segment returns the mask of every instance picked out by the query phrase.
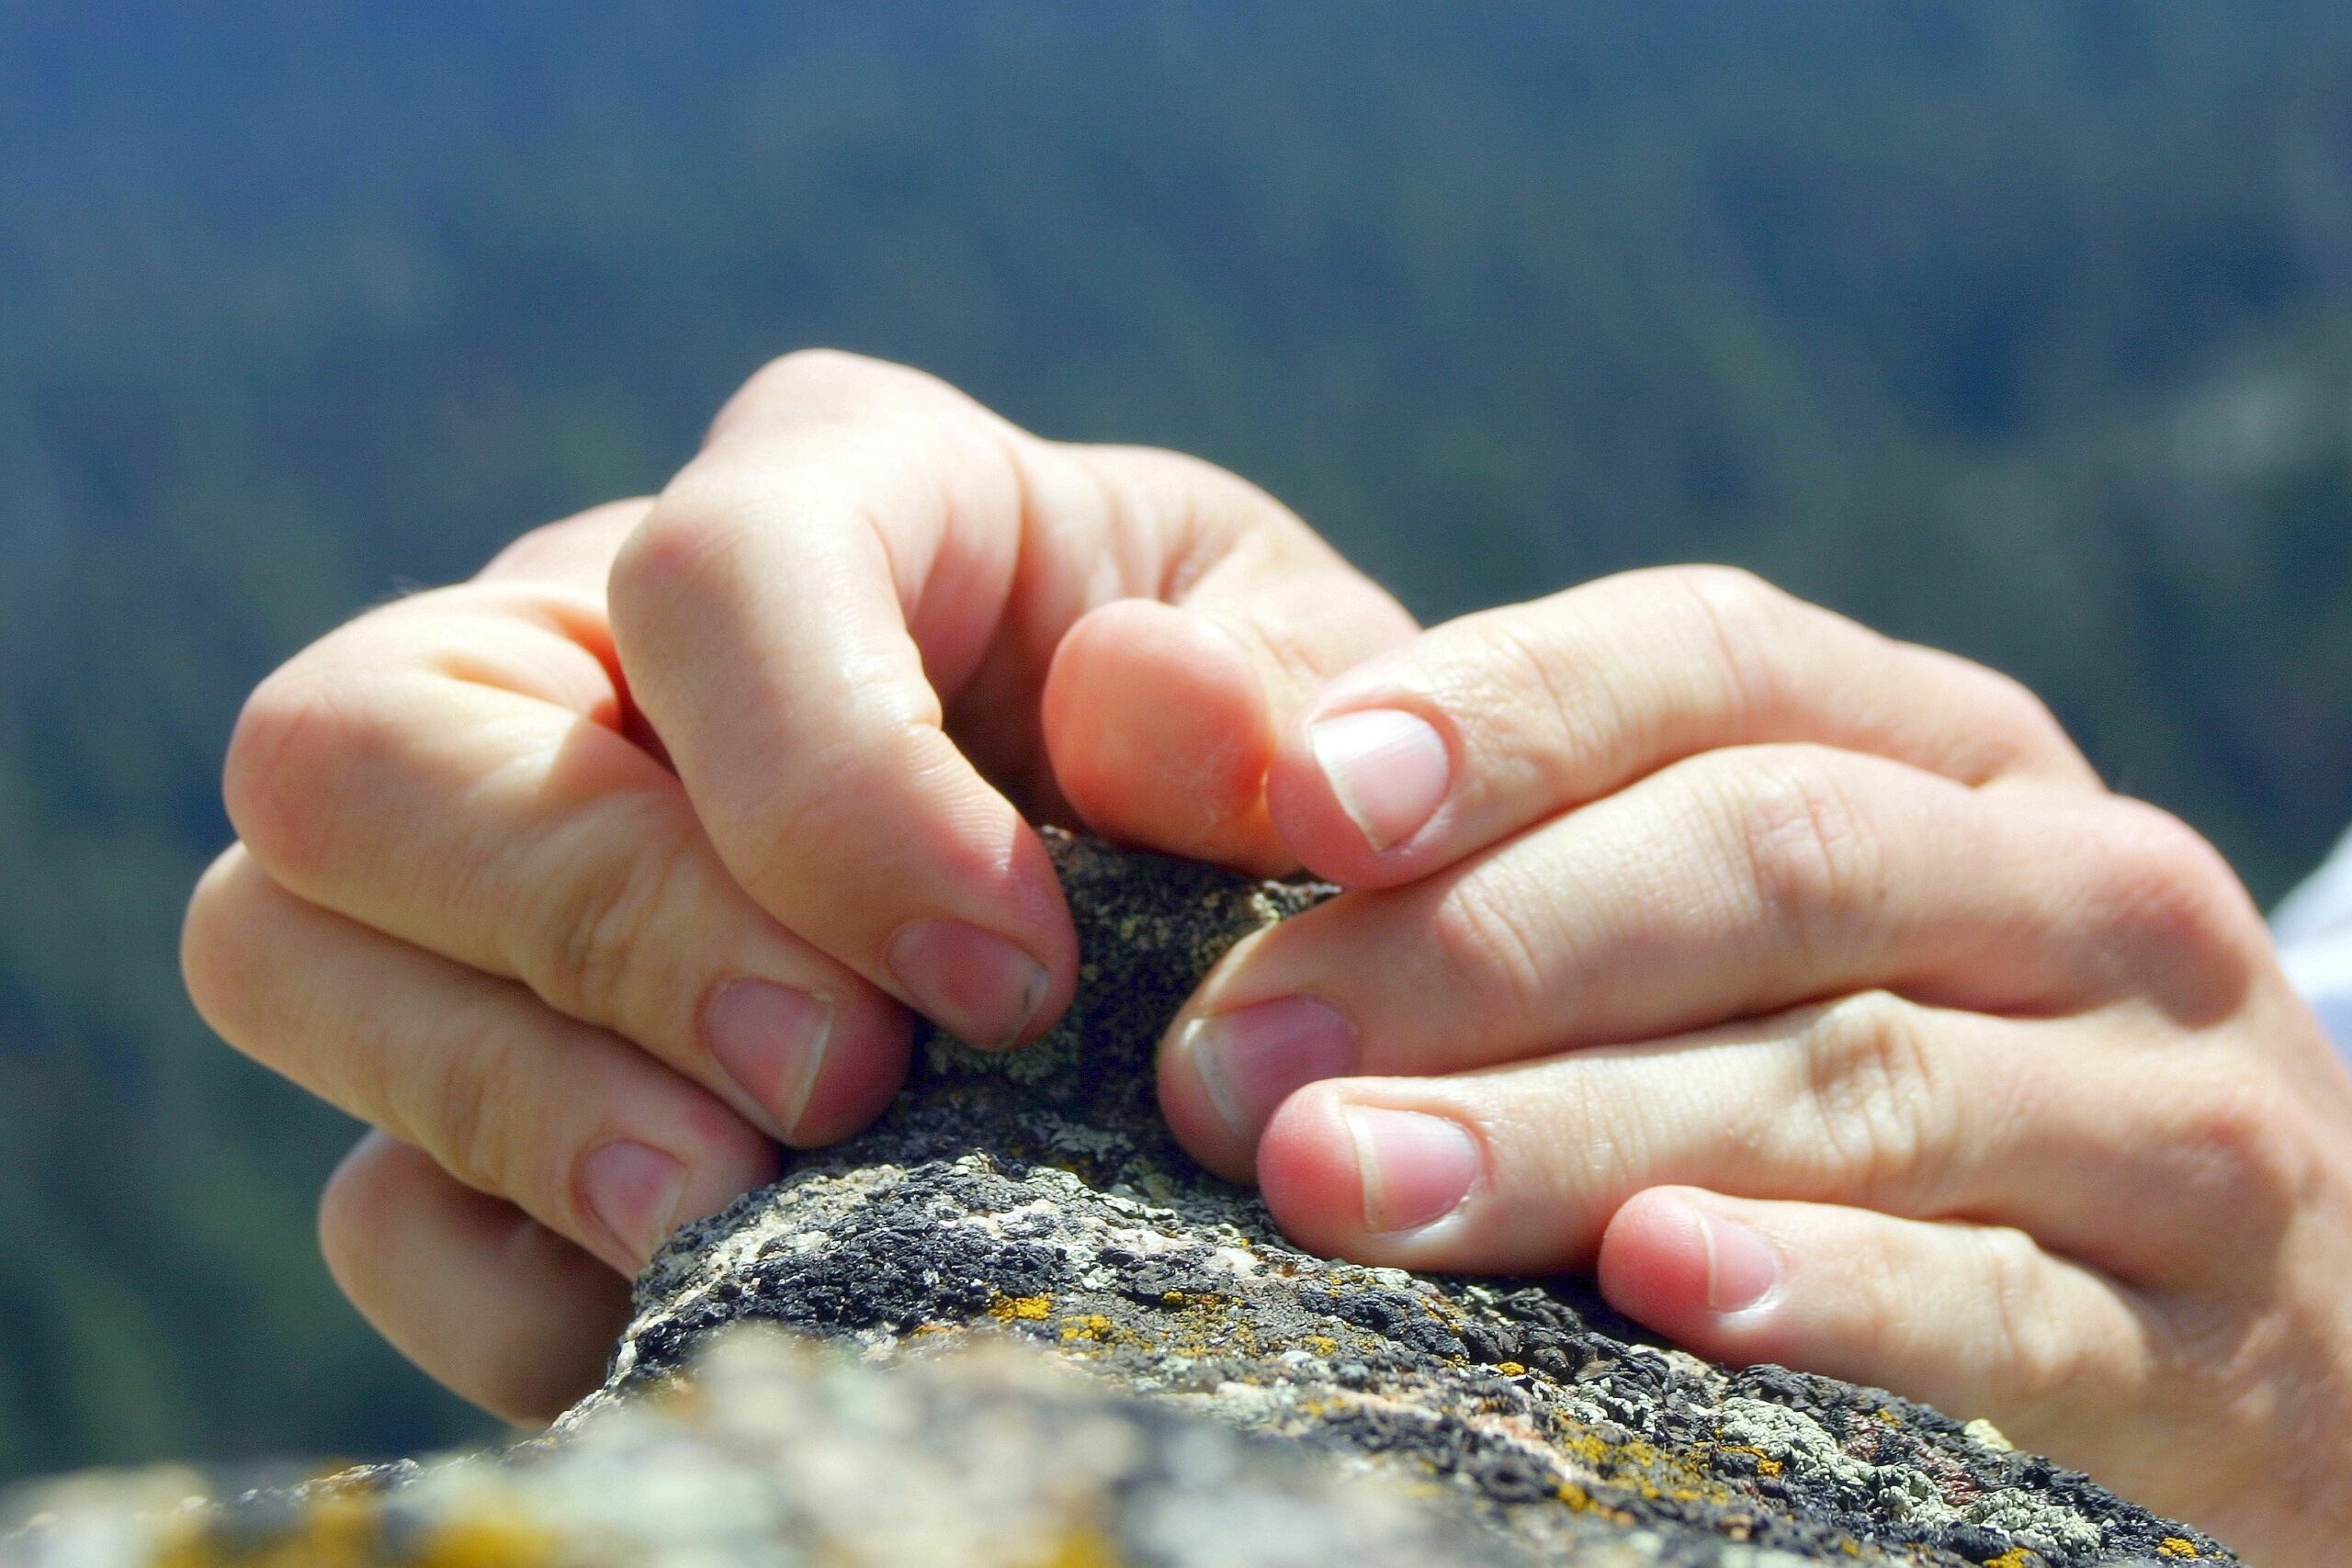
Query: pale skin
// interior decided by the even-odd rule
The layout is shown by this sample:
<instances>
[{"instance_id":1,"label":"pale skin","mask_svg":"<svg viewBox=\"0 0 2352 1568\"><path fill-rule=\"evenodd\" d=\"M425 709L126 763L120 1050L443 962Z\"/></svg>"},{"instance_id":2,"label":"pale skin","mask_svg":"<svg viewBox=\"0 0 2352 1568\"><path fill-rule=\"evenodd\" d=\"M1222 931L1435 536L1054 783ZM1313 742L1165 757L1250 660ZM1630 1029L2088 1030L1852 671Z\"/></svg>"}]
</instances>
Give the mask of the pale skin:
<instances>
[{"instance_id":1,"label":"pale skin","mask_svg":"<svg viewBox=\"0 0 2352 1568\"><path fill-rule=\"evenodd\" d=\"M338 1282L388 1338L457 1392L514 1420L543 1419L594 1381L634 1272L667 1232L775 1174L778 1147L834 1142L873 1117L904 1072L910 1008L1007 1049L1048 1028L1074 986L1074 937L1030 818L1082 821L1115 838L1267 873L1305 865L1351 891L1230 954L1172 1026L1160 1057L1160 1099L1178 1136L1211 1168L1255 1181L1303 1246L1373 1262L1478 1271L1594 1270L1613 1303L1703 1356L1781 1362L1896 1389L2001 1428L2274 1564L2328 1560L2352 1524L2352 1082L2281 974L2257 912L2218 855L2176 819L2106 790L2040 704L2003 676L1869 631L1722 568L1638 572L1422 631L1262 491L1190 458L1040 441L920 374L844 355L803 354L771 365L728 404L703 451L655 501L616 503L523 536L472 581L380 607L306 650L255 692L232 744L226 794L240 839L199 885L186 930L190 990L224 1037L373 1125L324 1193L321 1240Z\"/></svg>"}]
</instances>

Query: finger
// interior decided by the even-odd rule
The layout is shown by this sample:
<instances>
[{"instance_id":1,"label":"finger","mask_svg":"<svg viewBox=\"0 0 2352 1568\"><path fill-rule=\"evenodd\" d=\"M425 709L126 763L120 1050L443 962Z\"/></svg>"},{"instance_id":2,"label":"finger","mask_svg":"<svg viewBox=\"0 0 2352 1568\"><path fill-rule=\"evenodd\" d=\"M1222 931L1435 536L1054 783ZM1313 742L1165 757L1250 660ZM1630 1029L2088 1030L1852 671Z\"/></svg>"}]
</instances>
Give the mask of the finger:
<instances>
[{"instance_id":1,"label":"finger","mask_svg":"<svg viewBox=\"0 0 2352 1568\"><path fill-rule=\"evenodd\" d=\"M1058 446L1025 434L928 377L841 355L792 355L752 380L617 559L610 587L623 665L731 873L786 926L965 1038L990 1045L1033 1037L1063 1010L1075 979L1075 939L1042 845L996 783L1044 747L1041 692L1075 626L1115 600L1177 598L1201 624L1116 609L1071 645L1055 703L1061 781L1020 779L1033 795L1058 795L1128 835L1246 858L1270 852L1254 772L1295 675L1274 682L1268 672L1305 657L1272 628L1293 608L1267 582L1285 567L1317 572L1333 607L1360 606L1301 632L1317 674L1396 632L1396 606L1302 537L1294 519L1238 480L1169 457ZM1142 678L1153 708L1121 703L1120 681ZM1170 736L1137 747L1134 730L1147 720ZM1192 771L1168 784L1153 770L1170 759ZM1082 734L1101 716L1100 759ZM1139 791L1147 807L1129 812L1121 791Z\"/></svg>"},{"instance_id":2,"label":"finger","mask_svg":"<svg viewBox=\"0 0 2352 1568\"><path fill-rule=\"evenodd\" d=\"M1611 1219L1599 1256L1600 1285L1612 1305L1698 1355L1736 1366L1776 1363L1900 1393L1962 1417L1987 1416L2009 1438L2039 1452L2112 1452L2115 1412L2132 1408L2159 1371L2158 1337L2134 1296L2095 1272L2046 1251L2018 1229L1911 1220L1836 1205L1742 1199L1691 1188L1660 1187L1633 1196Z\"/></svg>"},{"instance_id":3,"label":"finger","mask_svg":"<svg viewBox=\"0 0 2352 1568\"><path fill-rule=\"evenodd\" d=\"M729 872L786 926L973 1043L1001 1046L1035 1035L1064 1010L1076 978L1075 936L1043 842L943 730L944 706L975 674L1000 629L1020 562L1026 509L1017 433L927 377L842 355L796 355L762 373L724 411L703 452L673 481L616 561L609 591L619 654L634 695L664 743Z\"/></svg>"},{"instance_id":4,"label":"finger","mask_svg":"<svg viewBox=\"0 0 2352 1568\"><path fill-rule=\"evenodd\" d=\"M2097 779L2044 707L2013 681L1947 654L1894 641L1725 568L1680 568L1625 573L1532 603L1464 617L1355 669L1325 689L1284 736L1267 777L1270 809L1288 845L1316 873L1352 886L1388 886L1420 877L1566 808L1606 795L1679 760L1710 749L1772 742L1814 742L1893 758L1973 785L2012 776L2092 789Z\"/></svg>"},{"instance_id":5,"label":"finger","mask_svg":"<svg viewBox=\"0 0 2352 1568\"><path fill-rule=\"evenodd\" d=\"M2057 1014L2143 991L2200 1015L2243 993L2261 939L2258 917L2210 850L2154 810L2082 792L1987 793L1884 759L1804 745L1706 752L1534 830L1473 862L1405 888L1348 895L1251 939L1221 963L1172 1024L1160 1064L1161 1101L1181 1139L1214 1169L1240 1175L1265 1116L1295 1089L1319 1077L1452 1072L1590 1043L1648 1039L1852 990L1883 987L1941 1005L1996 1012Z\"/></svg>"},{"instance_id":6,"label":"finger","mask_svg":"<svg viewBox=\"0 0 2352 1568\"><path fill-rule=\"evenodd\" d=\"M191 994L207 1021L231 1043L346 1111L424 1151L466 1186L503 1198L616 1269L634 1274L676 1225L711 1212L776 1174L775 1148L723 1103L621 1039L557 1014L525 989L422 952L298 899L270 882L249 857L232 850L209 872L197 896L209 913L190 923L183 958Z\"/></svg>"},{"instance_id":7,"label":"finger","mask_svg":"<svg viewBox=\"0 0 2352 1568\"><path fill-rule=\"evenodd\" d=\"M628 1314L629 1287L605 1265L508 1203L457 1182L421 1151L371 1131L339 1166L321 1199L320 1234L322 1251L338 1285L376 1330L429 1375L469 1401L518 1426L541 1426L595 1387Z\"/></svg>"},{"instance_id":8,"label":"finger","mask_svg":"<svg viewBox=\"0 0 2352 1568\"><path fill-rule=\"evenodd\" d=\"M420 594L342 628L271 679L249 700L229 752L225 796L240 835L276 882L307 900L483 973L520 980L562 1014L617 1032L722 1098L771 1136L806 1145L839 1138L876 1115L903 1074L910 1026L896 1003L778 924L726 873L675 776L621 732L628 702L606 662L600 613L538 582L498 582ZM537 568L554 570L556 550L588 547L628 515L625 507L548 540Z\"/></svg>"},{"instance_id":9,"label":"finger","mask_svg":"<svg viewBox=\"0 0 2352 1568\"><path fill-rule=\"evenodd\" d=\"M1295 858L1275 832L1264 807L1264 778L1280 733L1329 677L1413 635L1411 616L1269 495L1212 466L1172 454L1128 448L1059 448L1099 483L1120 521L1115 529L1155 536L1177 567L1159 599L1120 599L1083 615L1058 642L1043 696L1044 738L1059 790L1093 830L1112 838L1270 875L1295 867Z\"/></svg>"},{"instance_id":10,"label":"finger","mask_svg":"<svg viewBox=\"0 0 2352 1568\"><path fill-rule=\"evenodd\" d=\"M1278 1108L1256 1154L1265 1201L1286 1233L1312 1250L1406 1268L1532 1274L1589 1268L1609 1216L1634 1193L1658 1184L1692 1185L1741 1195L1850 1204L1925 1220L1964 1219L2020 1227L2052 1247L2121 1279L2170 1288L2209 1277L2287 1223L2294 1185L2274 1159L2250 1158L2245 1171L2222 1174L2219 1156L2252 1144L2216 1130L2259 1111L2230 1101L2223 1071L2149 1057L2120 1026L2090 1028L2076 1021L2008 1021L1916 1005L1881 991L1648 1044L1589 1049L1502 1069L1436 1078L1347 1078L1314 1083ZM2119 1107L2113 1086L2162 1071L2169 1093L2143 1106Z\"/></svg>"},{"instance_id":11,"label":"finger","mask_svg":"<svg viewBox=\"0 0 2352 1568\"><path fill-rule=\"evenodd\" d=\"M639 497L608 502L527 532L502 548L476 575L475 581L511 581L562 587L600 599L619 548L652 509L651 499Z\"/></svg>"}]
</instances>

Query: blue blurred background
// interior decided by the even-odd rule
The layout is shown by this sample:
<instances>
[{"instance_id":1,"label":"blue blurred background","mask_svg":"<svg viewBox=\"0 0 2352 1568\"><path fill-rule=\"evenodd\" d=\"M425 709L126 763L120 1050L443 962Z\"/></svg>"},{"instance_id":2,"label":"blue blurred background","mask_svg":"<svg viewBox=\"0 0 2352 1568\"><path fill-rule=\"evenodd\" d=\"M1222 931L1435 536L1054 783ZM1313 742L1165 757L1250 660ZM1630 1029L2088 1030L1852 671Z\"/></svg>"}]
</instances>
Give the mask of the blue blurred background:
<instances>
[{"instance_id":1,"label":"blue blurred background","mask_svg":"<svg viewBox=\"0 0 2352 1568\"><path fill-rule=\"evenodd\" d=\"M0 4L0 1473L175 1453L382 1452L482 1429L376 1343L327 1284L310 1237L311 1195L353 1129L212 1042L180 996L173 948L184 890L224 838L217 761L242 694L304 641L400 585L461 576L523 526L663 481L720 399L765 356L818 343L915 361L1048 434L1194 449L1266 483L1432 618L1642 562L1729 558L1892 630L1984 657L2041 688L2112 780L2185 813L2271 897L2352 818L2352 17L2342 0L1965 0L1051 4L978 0L820 6L636 0Z\"/></svg>"}]
</instances>

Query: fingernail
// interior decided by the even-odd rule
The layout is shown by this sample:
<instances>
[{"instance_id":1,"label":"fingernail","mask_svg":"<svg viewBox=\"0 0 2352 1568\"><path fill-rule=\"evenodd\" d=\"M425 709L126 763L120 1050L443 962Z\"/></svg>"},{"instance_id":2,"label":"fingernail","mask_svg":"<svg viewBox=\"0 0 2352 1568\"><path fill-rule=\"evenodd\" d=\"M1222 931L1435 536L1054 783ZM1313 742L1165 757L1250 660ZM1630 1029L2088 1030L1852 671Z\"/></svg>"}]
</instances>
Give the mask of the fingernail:
<instances>
[{"instance_id":1,"label":"fingernail","mask_svg":"<svg viewBox=\"0 0 2352 1568\"><path fill-rule=\"evenodd\" d=\"M981 1048L1002 1048L1017 1041L1042 1000L1049 980L1045 967L1008 939L959 919L940 918L914 921L900 929L889 944L888 964L896 979L917 1009L956 1037Z\"/></svg>"},{"instance_id":2,"label":"fingernail","mask_svg":"<svg viewBox=\"0 0 2352 1568\"><path fill-rule=\"evenodd\" d=\"M1310 997L1294 996L1197 1018L1187 1026L1182 1042L1216 1109L1237 1136L1252 1145L1275 1109L1293 1092L1309 1082L1351 1074L1359 1055L1355 1032L1346 1017L1328 1004Z\"/></svg>"},{"instance_id":3,"label":"fingernail","mask_svg":"<svg viewBox=\"0 0 2352 1568\"><path fill-rule=\"evenodd\" d=\"M1382 852L1411 837L1428 821L1448 792L1451 764L1446 746L1434 728L1416 715L1398 710L1375 708L1342 714L1311 724L1306 736L1309 748L1339 803L1375 852Z\"/></svg>"},{"instance_id":4,"label":"fingernail","mask_svg":"<svg viewBox=\"0 0 2352 1568\"><path fill-rule=\"evenodd\" d=\"M1781 1267L1779 1253L1770 1242L1754 1229L1703 1209L1698 1209L1707 1252L1707 1305L1712 1312L1727 1314L1748 1310L1762 1302L1779 1283Z\"/></svg>"},{"instance_id":5,"label":"fingernail","mask_svg":"<svg viewBox=\"0 0 2352 1568\"><path fill-rule=\"evenodd\" d=\"M637 1269L644 1267L671 1232L687 1175L684 1164L669 1154L635 1141L616 1141L597 1148L583 1159L579 1178L586 1206Z\"/></svg>"},{"instance_id":6,"label":"fingernail","mask_svg":"<svg viewBox=\"0 0 2352 1568\"><path fill-rule=\"evenodd\" d=\"M832 1003L805 991L756 978L738 978L718 987L705 1006L704 1031L707 1050L744 1093L771 1114L776 1131L788 1138L803 1115L821 1066L833 1021Z\"/></svg>"},{"instance_id":7,"label":"fingernail","mask_svg":"<svg viewBox=\"0 0 2352 1568\"><path fill-rule=\"evenodd\" d=\"M1350 1106L1342 1111L1357 1151L1366 1227L1374 1233L1393 1233L1419 1229L1444 1217L1463 1203L1478 1174L1481 1160L1476 1142L1463 1126L1448 1118L1377 1107Z\"/></svg>"}]
</instances>

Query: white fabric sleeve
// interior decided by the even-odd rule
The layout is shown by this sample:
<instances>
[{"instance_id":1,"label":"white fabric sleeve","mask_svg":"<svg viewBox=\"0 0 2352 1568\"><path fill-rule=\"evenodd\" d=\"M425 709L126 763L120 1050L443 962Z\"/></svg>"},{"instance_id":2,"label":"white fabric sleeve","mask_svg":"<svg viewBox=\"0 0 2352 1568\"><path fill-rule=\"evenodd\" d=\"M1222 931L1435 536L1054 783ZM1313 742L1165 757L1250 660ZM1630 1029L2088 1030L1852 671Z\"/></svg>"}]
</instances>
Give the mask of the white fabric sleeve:
<instances>
[{"instance_id":1,"label":"white fabric sleeve","mask_svg":"<svg viewBox=\"0 0 2352 1568\"><path fill-rule=\"evenodd\" d=\"M2317 1014L2347 1063L2352 1063L2352 832L2347 832L2319 868L2285 897L2273 912L2269 922L2288 978Z\"/></svg>"}]
</instances>

